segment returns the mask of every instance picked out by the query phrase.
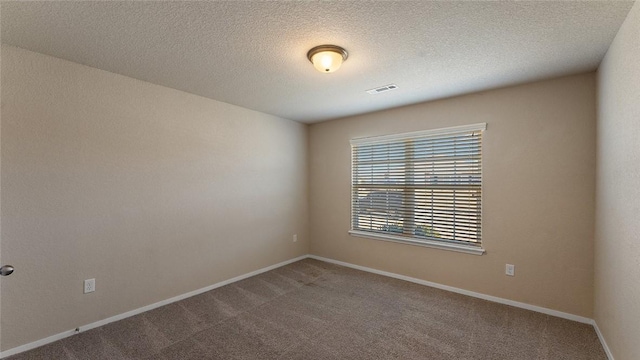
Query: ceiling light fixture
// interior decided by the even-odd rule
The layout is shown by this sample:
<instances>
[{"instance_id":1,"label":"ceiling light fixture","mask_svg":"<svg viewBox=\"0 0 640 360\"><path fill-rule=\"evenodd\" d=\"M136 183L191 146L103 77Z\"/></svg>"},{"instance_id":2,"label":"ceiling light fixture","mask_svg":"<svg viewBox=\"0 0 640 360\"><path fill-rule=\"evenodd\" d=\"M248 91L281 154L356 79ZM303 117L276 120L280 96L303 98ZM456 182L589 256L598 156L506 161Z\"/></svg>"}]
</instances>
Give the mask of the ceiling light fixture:
<instances>
[{"instance_id":1,"label":"ceiling light fixture","mask_svg":"<svg viewBox=\"0 0 640 360\"><path fill-rule=\"evenodd\" d=\"M334 45L321 45L313 48L308 51L307 56L309 60L317 70L323 73L330 73L336 71L348 57L348 53L344 48Z\"/></svg>"}]
</instances>

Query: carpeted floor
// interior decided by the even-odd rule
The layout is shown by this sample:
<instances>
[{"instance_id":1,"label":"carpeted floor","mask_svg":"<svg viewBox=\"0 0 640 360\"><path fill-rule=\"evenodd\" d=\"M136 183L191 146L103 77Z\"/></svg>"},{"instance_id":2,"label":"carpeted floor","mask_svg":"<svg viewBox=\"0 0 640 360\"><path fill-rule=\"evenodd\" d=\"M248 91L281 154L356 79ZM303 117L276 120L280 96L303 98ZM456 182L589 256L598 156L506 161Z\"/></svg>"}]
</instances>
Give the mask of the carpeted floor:
<instances>
[{"instance_id":1,"label":"carpeted floor","mask_svg":"<svg viewBox=\"0 0 640 360\"><path fill-rule=\"evenodd\" d=\"M67 359L82 360L105 359L303 359L307 360L342 359L500 359L607 360L594 330L591 326L512 307L338 266L309 258L248 279L50 344L9 358L13 360L34 359Z\"/></svg>"}]
</instances>

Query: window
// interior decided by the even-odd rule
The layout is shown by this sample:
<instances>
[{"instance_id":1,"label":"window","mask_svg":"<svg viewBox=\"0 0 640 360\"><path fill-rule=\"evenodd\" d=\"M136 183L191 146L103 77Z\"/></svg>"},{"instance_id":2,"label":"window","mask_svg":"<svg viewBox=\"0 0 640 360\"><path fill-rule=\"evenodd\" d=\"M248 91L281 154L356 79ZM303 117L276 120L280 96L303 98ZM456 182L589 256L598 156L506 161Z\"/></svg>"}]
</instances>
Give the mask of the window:
<instances>
[{"instance_id":1,"label":"window","mask_svg":"<svg viewBox=\"0 0 640 360\"><path fill-rule=\"evenodd\" d=\"M352 202L351 234L355 235L409 243L479 254L484 252L481 245L482 155L482 134L486 127L485 123L474 125L352 140Z\"/></svg>"}]
</instances>

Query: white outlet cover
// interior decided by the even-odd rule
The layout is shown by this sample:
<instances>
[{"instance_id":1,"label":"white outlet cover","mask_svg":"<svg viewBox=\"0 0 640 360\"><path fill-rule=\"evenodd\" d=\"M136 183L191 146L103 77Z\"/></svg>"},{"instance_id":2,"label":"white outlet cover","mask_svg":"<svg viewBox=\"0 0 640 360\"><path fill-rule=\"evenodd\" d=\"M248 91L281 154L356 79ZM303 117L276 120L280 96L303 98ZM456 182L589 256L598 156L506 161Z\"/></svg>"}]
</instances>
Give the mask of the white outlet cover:
<instances>
[{"instance_id":1,"label":"white outlet cover","mask_svg":"<svg viewBox=\"0 0 640 360\"><path fill-rule=\"evenodd\" d=\"M95 291L95 279L88 279L84 281L84 294L90 293Z\"/></svg>"},{"instance_id":2,"label":"white outlet cover","mask_svg":"<svg viewBox=\"0 0 640 360\"><path fill-rule=\"evenodd\" d=\"M511 276L515 276L515 265L510 264L506 264L506 268L505 271L506 275Z\"/></svg>"}]
</instances>

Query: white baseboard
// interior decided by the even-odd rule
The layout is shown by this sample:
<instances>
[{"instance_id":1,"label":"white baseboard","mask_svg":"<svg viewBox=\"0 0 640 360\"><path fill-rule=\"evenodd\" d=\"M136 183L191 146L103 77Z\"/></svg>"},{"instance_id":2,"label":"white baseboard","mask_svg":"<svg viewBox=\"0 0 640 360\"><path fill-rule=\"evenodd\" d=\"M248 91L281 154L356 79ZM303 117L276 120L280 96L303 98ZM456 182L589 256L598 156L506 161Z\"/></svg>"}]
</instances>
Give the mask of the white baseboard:
<instances>
[{"instance_id":1,"label":"white baseboard","mask_svg":"<svg viewBox=\"0 0 640 360\"><path fill-rule=\"evenodd\" d=\"M592 325L593 325L598 337L609 360L614 360L613 354L607 344L605 339L598 326L595 320L593 320Z\"/></svg>"},{"instance_id":2,"label":"white baseboard","mask_svg":"<svg viewBox=\"0 0 640 360\"><path fill-rule=\"evenodd\" d=\"M542 307L493 296L462 289L407 276L371 268L323 257L308 254L308 258L335 264L355 269L415 283L469 296L516 307L541 313L582 323L589 324L593 326L607 356L608 360L615 360L608 345L595 320L588 318Z\"/></svg>"},{"instance_id":3,"label":"white baseboard","mask_svg":"<svg viewBox=\"0 0 640 360\"><path fill-rule=\"evenodd\" d=\"M614 360L609 348L595 321L585 317L524 303L449 286L420 279L362 266L314 255L304 255L257 270L196 290L130 311L101 320L79 327L81 333L85 331L136 315L175 302L248 278L306 258L310 258L355 269L423 285L490 301L533 311L570 320L593 325L601 343L609 360ZM76 334L76 330L68 330L43 339L0 352L0 359L36 348Z\"/></svg>"},{"instance_id":4,"label":"white baseboard","mask_svg":"<svg viewBox=\"0 0 640 360\"><path fill-rule=\"evenodd\" d=\"M479 293L433 282L398 274L357 265L314 255L309 255L310 258L360 270L385 276L444 290L469 296L512 306L529 310L582 323L593 324L593 320L589 318L529 304Z\"/></svg>"},{"instance_id":5,"label":"white baseboard","mask_svg":"<svg viewBox=\"0 0 640 360\"><path fill-rule=\"evenodd\" d=\"M304 255L289 260L250 272L212 285L177 296L114 316L79 327L80 332L86 331L98 327L142 313L172 303L233 283L283 266L307 258L309 255ZM56 334L46 338L0 352L0 359L36 348L65 338L73 335L77 333L75 329Z\"/></svg>"}]
</instances>

